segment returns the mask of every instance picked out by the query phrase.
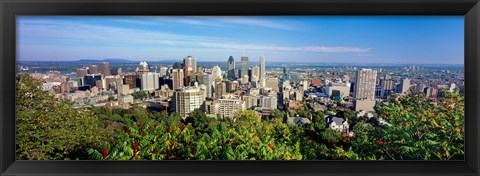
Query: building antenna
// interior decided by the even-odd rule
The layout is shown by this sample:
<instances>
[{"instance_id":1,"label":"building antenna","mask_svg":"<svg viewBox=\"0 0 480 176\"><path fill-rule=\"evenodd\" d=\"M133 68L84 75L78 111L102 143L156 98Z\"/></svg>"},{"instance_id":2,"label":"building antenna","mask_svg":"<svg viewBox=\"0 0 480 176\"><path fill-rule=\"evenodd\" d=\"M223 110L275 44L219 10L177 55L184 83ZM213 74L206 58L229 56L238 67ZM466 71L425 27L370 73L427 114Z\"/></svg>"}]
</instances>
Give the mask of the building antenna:
<instances>
[{"instance_id":1,"label":"building antenna","mask_svg":"<svg viewBox=\"0 0 480 176\"><path fill-rule=\"evenodd\" d=\"M244 47L242 51L242 56L245 56L244 51Z\"/></svg>"}]
</instances>

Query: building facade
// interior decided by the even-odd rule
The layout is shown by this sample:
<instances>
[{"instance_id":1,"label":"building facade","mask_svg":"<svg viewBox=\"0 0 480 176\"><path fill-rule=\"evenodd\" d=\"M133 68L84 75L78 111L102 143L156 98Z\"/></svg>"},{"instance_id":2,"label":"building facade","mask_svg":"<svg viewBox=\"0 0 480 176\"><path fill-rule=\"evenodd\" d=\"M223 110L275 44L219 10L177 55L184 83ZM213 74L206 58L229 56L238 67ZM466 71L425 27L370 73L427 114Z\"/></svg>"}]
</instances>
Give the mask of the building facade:
<instances>
[{"instance_id":1,"label":"building facade","mask_svg":"<svg viewBox=\"0 0 480 176\"><path fill-rule=\"evenodd\" d=\"M205 98L199 87L184 87L175 90L174 99L174 105L175 112L179 113L181 117L187 117L189 113L196 109L198 109L201 107L205 100Z\"/></svg>"},{"instance_id":2,"label":"building facade","mask_svg":"<svg viewBox=\"0 0 480 176\"><path fill-rule=\"evenodd\" d=\"M242 78L246 75L248 76L249 63L247 62L249 62L248 57L244 56L242 56L241 59L241 68L239 77Z\"/></svg>"}]
</instances>

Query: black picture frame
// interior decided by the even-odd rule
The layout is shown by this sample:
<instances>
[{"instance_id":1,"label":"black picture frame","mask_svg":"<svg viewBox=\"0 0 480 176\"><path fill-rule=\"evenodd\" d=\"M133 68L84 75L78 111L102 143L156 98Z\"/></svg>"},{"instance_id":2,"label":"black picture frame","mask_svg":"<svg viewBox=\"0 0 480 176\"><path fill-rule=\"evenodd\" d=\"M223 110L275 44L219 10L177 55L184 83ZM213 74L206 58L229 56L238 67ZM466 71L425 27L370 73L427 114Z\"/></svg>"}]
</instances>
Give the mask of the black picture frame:
<instances>
[{"instance_id":1,"label":"black picture frame","mask_svg":"<svg viewBox=\"0 0 480 176\"><path fill-rule=\"evenodd\" d=\"M449 175L478 176L480 167L479 112L479 84L480 74L479 70L480 46L480 4L478 0L202 0L71 0L0 0L0 46L0 77L0 175L142 175L325 175ZM15 35L15 15L460 15L465 17L465 96L465 154L465 161L15 161Z\"/></svg>"}]
</instances>

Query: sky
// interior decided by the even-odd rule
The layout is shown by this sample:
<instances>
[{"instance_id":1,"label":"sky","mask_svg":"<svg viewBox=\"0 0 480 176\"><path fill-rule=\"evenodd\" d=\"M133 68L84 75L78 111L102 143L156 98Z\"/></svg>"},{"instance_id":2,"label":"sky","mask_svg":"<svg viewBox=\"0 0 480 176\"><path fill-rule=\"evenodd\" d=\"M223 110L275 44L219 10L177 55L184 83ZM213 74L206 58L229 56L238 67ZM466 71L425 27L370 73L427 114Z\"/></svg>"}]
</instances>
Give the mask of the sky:
<instances>
[{"instance_id":1,"label":"sky","mask_svg":"<svg viewBox=\"0 0 480 176\"><path fill-rule=\"evenodd\" d=\"M358 63L440 64L464 64L464 16L458 16L17 16L17 61L71 61L83 59L95 59L118 58L140 61L182 60L185 56L194 56L199 61L227 61L230 55L240 62L240 56L248 56L251 62L258 61L260 56L264 54L266 62Z\"/></svg>"}]
</instances>

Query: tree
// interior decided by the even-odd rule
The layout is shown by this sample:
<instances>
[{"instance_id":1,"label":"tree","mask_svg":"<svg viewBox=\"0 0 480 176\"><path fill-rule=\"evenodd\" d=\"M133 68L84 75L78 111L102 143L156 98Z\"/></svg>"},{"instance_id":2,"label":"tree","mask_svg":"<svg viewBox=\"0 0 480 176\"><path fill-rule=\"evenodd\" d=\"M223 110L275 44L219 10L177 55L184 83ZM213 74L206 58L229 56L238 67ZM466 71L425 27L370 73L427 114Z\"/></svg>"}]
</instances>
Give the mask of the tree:
<instances>
[{"instance_id":1,"label":"tree","mask_svg":"<svg viewBox=\"0 0 480 176\"><path fill-rule=\"evenodd\" d=\"M188 124L192 124L193 127L198 129L201 130L205 129L208 125L208 124L216 119L208 117L207 116L205 113L198 109L193 110L195 111L190 112L188 117L184 121Z\"/></svg>"},{"instance_id":2,"label":"tree","mask_svg":"<svg viewBox=\"0 0 480 176\"><path fill-rule=\"evenodd\" d=\"M382 116L390 125L385 125L368 133L374 138L371 140L377 143L381 155L377 158L382 157L393 160L445 160L458 159L460 160L464 158L464 110L463 105L464 97L457 92L452 93L448 92L444 92L444 97L441 98L440 105L435 105L416 95L403 97L399 102L391 101L388 105L384 106L378 107L379 116Z\"/></svg>"},{"instance_id":3,"label":"tree","mask_svg":"<svg viewBox=\"0 0 480 176\"><path fill-rule=\"evenodd\" d=\"M151 97L151 95L145 91L137 91L133 93L132 92L132 96L135 98L133 99L143 99Z\"/></svg>"},{"instance_id":4,"label":"tree","mask_svg":"<svg viewBox=\"0 0 480 176\"><path fill-rule=\"evenodd\" d=\"M87 146L100 144L101 137L97 132L97 118L83 108L73 108L71 102L64 100L59 100L48 94L47 92L40 89L43 82L34 79L28 75L18 75L16 79L16 129L17 159L39 160L72 159L86 157L86 153L76 153L77 149Z\"/></svg>"}]
</instances>

